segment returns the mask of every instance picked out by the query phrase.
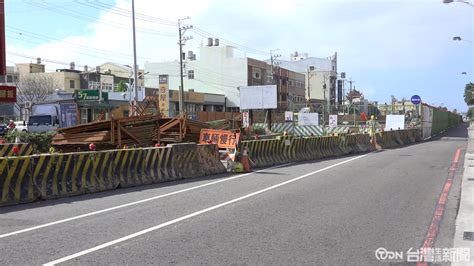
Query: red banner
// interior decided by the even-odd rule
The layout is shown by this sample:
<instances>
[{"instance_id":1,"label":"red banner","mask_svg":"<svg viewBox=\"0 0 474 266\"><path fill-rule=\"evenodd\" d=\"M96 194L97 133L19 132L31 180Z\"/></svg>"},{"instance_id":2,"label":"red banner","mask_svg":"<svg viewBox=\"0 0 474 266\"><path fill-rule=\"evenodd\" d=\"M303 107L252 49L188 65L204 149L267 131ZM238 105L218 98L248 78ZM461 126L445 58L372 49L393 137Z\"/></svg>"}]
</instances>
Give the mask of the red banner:
<instances>
[{"instance_id":1,"label":"red banner","mask_svg":"<svg viewBox=\"0 0 474 266\"><path fill-rule=\"evenodd\" d=\"M16 87L14 86L8 86L0 85L0 102L16 102Z\"/></svg>"},{"instance_id":2,"label":"red banner","mask_svg":"<svg viewBox=\"0 0 474 266\"><path fill-rule=\"evenodd\" d=\"M231 131L221 130L205 129L201 129L200 136L200 144L207 144L211 143L213 144L217 144L219 148L225 149L226 148L231 148L235 149L238 143L240 134Z\"/></svg>"}]
</instances>

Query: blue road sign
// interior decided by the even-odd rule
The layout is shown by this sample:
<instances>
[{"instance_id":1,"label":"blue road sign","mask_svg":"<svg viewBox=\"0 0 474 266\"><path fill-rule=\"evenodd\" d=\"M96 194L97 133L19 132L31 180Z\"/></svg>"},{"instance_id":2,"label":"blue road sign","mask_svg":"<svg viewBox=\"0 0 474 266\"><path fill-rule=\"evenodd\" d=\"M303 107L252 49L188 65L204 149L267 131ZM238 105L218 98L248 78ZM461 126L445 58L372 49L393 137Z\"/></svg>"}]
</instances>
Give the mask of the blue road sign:
<instances>
[{"instance_id":1,"label":"blue road sign","mask_svg":"<svg viewBox=\"0 0 474 266\"><path fill-rule=\"evenodd\" d=\"M421 97L418 95L413 95L411 98L411 102L416 105L420 104L421 102Z\"/></svg>"}]
</instances>

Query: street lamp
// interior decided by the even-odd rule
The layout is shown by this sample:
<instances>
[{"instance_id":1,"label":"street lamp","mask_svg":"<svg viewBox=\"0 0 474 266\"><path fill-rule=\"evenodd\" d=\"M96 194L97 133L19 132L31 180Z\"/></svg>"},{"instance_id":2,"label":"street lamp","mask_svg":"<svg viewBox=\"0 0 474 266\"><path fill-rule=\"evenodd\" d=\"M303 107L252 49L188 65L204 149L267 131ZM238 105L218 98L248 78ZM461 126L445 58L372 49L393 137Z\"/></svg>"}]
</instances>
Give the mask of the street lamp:
<instances>
[{"instance_id":1,"label":"street lamp","mask_svg":"<svg viewBox=\"0 0 474 266\"><path fill-rule=\"evenodd\" d=\"M469 40L463 39L459 36L456 36L452 38L454 42L455 41L463 41L471 43L474 43L474 42Z\"/></svg>"},{"instance_id":2,"label":"street lamp","mask_svg":"<svg viewBox=\"0 0 474 266\"><path fill-rule=\"evenodd\" d=\"M463 0L443 0L442 2L445 4L449 4L454 2L458 2L467 4L473 7L474 7L474 5L471 3L467 1Z\"/></svg>"}]
</instances>

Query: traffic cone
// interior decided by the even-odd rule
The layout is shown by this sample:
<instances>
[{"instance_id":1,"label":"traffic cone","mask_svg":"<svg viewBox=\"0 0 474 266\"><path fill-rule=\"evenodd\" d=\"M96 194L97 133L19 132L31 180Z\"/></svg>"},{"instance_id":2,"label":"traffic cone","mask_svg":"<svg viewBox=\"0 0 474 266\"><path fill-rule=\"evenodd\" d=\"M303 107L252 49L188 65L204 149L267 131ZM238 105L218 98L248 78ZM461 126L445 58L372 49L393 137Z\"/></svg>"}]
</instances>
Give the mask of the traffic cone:
<instances>
[{"instance_id":1,"label":"traffic cone","mask_svg":"<svg viewBox=\"0 0 474 266\"><path fill-rule=\"evenodd\" d=\"M241 162L243 167L243 171L245 172L249 172L253 171L251 170L249 161L247 147L244 147L243 150L241 158Z\"/></svg>"}]
</instances>

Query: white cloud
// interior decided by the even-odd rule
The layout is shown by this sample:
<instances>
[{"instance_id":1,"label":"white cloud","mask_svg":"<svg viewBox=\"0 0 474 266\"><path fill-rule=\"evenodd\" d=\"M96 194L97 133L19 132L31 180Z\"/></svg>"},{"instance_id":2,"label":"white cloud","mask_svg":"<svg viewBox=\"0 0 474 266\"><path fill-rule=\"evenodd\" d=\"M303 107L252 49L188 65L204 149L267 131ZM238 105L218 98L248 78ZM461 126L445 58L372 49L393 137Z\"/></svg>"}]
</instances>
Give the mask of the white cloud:
<instances>
[{"instance_id":1,"label":"white cloud","mask_svg":"<svg viewBox=\"0 0 474 266\"><path fill-rule=\"evenodd\" d=\"M224 44L226 39L243 45L240 54L244 53L248 56L260 59L266 59L264 55L248 53L251 48L263 51L279 48L284 58L294 51L307 52L312 56L325 57L337 51L339 60L339 70L344 71L357 80L359 88L370 87L365 94L377 96L382 93L389 97L390 92L384 91L395 87L380 88L370 81L372 70L385 71L387 79L404 84L410 84L402 80L407 77L397 75L400 70L417 72L421 69L429 70L446 65L446 71L451 71L450 66L454 58L466 58L473 57L472 46L452 42L452 37L459 35L466 39L474 40L472 7L458 3L443 5L440 0L357 1L343 0L329 1L299 0L295 1L215 0L195 1L189 0L161 1L135 1L137 13L176 22L178 18L192 17L184 22L219 36ZM100 22L84 23L89 34L85 36L69 36L63 41L85 45L90 49L79 48L58 42L51 42L27 49L23 47L8 47L10 51L68 62L74 61L79 65L94 65L109 61L132 65L132 57L131 18L118 15L115 9L102 11ZM144 21L137 15L137 27L143 31L155 31L159 34L137 33L137 50L140 66L145 62L172 60L178 59L177 27ZM206 34L189 31L186 35L191 35L195 38L188 42L185 49L197 51L201 42L205 42ZM130 0L118 0L115 7L130 11ZM30 60L9 55L9 60L18 62ZM109 23L129 26L128 30L110 26ZM363 73L364 77L353 77L351 72ZM54 65L48 64L49 69L59 67ZM473 73L472 64L470 69L461 69ZM98 53L95 49L108 51Z\"/></svg>"}]
</instances>

